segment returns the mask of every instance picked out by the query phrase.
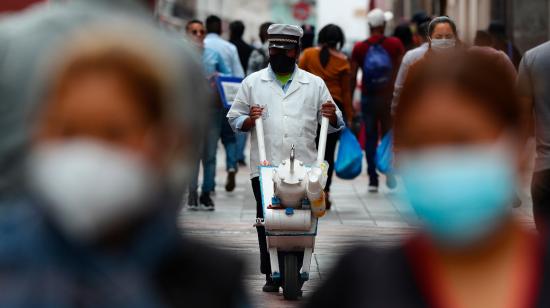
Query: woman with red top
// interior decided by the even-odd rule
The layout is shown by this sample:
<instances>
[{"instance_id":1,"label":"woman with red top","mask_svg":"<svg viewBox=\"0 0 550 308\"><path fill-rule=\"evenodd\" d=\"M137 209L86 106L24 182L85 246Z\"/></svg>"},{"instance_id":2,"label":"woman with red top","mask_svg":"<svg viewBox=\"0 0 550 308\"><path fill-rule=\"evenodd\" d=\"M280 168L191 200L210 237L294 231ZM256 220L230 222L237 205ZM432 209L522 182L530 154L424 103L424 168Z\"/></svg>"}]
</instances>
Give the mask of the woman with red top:
<instances>
[{"instance_id":1,"label":"woman with red top","mask_svg":"<svg viewBox=\"0 0 550 308\"><path fill-rule=\"evenodd\" d=\"M477 50L459 50L427 57L412 68L407 78L395 117L395 139L400 148L397 154L397 167L405 188L405 199L415 211L409 215L420 218L421 227L405 244L392 248L376 249L363 247L346 254L320 288L312 297L307 307L391 307L509 308L550 307L550 294L544 291L550 287L550 253L541 239L514 216L510 204L514 198L516 182L524 171L524 163L520 156L523 140L522 112L515 93L514 80L507 72L508 68L493 57Z\"/></svg>"},{"instance_id":2,"label":"woman with red top","mask_svg":"<svg viewBox=\"0 0 550 308\"><path fill-rule=\"evenodd\" d=\"M351 73L350 65L346 56L340 51L345 43L345 37L341 28L333 24L329 24L322 29L319 33L318 41L319 47L309 48L304 51L299 62L299 67L309 72L322 78L325 82L329 90L331 95L340 109L343 110L346 121L349 127L354 115L352 103L352 95L350 83ZM334 157L336 145L339 139L340 133L336 133L327 135L327 142L325 159L329 164L328 177L325 189L326 196L327 208L330 209L331 205L329 194L334 166Z\"/></svg>"}]
</instances>

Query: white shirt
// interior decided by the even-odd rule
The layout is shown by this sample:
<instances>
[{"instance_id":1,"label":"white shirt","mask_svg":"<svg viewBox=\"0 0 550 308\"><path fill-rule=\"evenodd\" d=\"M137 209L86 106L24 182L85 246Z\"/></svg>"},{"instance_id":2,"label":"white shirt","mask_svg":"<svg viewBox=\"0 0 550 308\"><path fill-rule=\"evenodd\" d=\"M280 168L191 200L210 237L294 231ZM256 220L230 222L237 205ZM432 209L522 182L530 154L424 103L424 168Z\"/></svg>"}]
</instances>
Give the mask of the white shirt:
<instances>
[{"instance_id":1,"label":"white shirt","mask_svg":"<svg viewBox=\"0 0 550 308\"><path fill-rule=\"evenodd\" d=\"M393 112L397 106L399 101L400 95L404 85L406 78L408 72L411 66L423 57L429 48L429 43L423 43L422 45L409 51L405 54L401 63L395 83L394 88L393 98L391 107Z\"/></svg>"},{"instance_id":2,"label":"white shirt","mask_svg":"<svg viewBox=\"0 0 550 308\"><path fill-rule=\"evenodd\" d=\"M322 118L320 110L323 103L329 101L334 103L327 87L322 79L312 74L300 69L296 66L292 79L285 92L282 86L269 67L249 75L242 83L237 95L227 116L230 124L235 131L240 131L244 122L249 116L251 106L259 105L264 107L263 117L264 134L267 160L273 165L277 165L290 156L291 145L295 145L296 158L308 165L315 163L317 155L315 139L317 135L317 130ZM260 175L257 168L260 165L256 132L254 127L251 132L251 146L250 155L251 179ZM329 133L337 132L345 126L341 111L337 107L338 127L329 126Z\"/></svg>"},{"instance_id":3,"label":"white shirt","mask_svg":"<svg viewBox=\"0 0 550 308\"><path fill-rule=\"evenodd\" d=\"M232 76L244 78L245 74L241 64L236 46L220 37L218 34L210 33L205 37L204 42L205 48L209 48L215 50L221 55L225 65L230 69Z\"/></svg>"}]
</instances>

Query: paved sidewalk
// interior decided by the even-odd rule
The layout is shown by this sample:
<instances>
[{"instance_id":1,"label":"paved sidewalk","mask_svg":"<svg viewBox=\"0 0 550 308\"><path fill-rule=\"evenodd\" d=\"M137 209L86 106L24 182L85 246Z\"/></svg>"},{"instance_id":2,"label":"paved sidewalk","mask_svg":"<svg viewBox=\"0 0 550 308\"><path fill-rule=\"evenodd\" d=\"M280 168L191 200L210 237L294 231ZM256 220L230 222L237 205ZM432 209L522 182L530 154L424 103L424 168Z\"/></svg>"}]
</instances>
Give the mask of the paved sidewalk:
<instances>
[{"instance_id":1,"label":"paved sidewalk","mask_svg":"<svg viewBox=\"0 0 550 308\"><path fill-rule=\"evenodd\" d=\"M397 243L414 229L416 218L409 207L398 202L396 196L383 185L378 194L367 193L368 178L364 174L353 181L346 181L335 178L331 191L333 202L332 210L320 220L312 268L311 278L303 287L305 299L330 271L333 264L343 252L350 247L363 243L378 245L389 245ZM209 242L244 258L247 264L246 285L255 307L298 307L301 302L289 302L283 300L282 292L278 294L268 294L260 291L265 277L259 274L259 257L256 230L252 227L255 219L255 203L250 184L248 168L241 168L237 177L237 186L234 192L228 193L224 190L226 173L223 164L218 166L216 193L215 198L216 212L198 212L182 211L181 220L186 232L196 238ZM523 206L513 211L527 224L532 225L530 198L527 194L522 192L521 197L524 201ZM218 154L218 162L224 162L224 155ZM382 177L381 184L385 183Z\"/></svg>"}]
</instances>

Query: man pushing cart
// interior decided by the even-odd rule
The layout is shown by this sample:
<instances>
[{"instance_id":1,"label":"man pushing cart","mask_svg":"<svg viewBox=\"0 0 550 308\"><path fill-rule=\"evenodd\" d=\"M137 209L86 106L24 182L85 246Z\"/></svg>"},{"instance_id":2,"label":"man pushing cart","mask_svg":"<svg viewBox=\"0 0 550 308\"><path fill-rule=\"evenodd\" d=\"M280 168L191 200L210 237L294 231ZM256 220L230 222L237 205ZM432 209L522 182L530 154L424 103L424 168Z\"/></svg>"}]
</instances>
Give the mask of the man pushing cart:
<instances>
[{"instance_id":1,"label":"man pushing cart","mask_svg":"<svg viewBox=\"0 0 550 308\"><path fill-rule=\"evenodd\" d=\"M282 284L285 298L294 299L300 295L301 284L308 279L309 267L317 225L317 216L322 215L321 205L324 201L322 190L316 191L324 185L324 141L326 134L340 131L345 125L340 111L334 103L326 86L322 79L298 68L296 62L300 53L300 42L303 32L301 28L293 25L274 24L268 29L269 51L269 66L247 77L242 84L227 116L233 129L239 132L252 132L250 160L252 187L257 205L257 228L260 250L261 272L266 275L266 283L263 288L263 292L277 292ZM321 125L319 152L315 142L319 125Z\"/></svg>"}]
</instances>

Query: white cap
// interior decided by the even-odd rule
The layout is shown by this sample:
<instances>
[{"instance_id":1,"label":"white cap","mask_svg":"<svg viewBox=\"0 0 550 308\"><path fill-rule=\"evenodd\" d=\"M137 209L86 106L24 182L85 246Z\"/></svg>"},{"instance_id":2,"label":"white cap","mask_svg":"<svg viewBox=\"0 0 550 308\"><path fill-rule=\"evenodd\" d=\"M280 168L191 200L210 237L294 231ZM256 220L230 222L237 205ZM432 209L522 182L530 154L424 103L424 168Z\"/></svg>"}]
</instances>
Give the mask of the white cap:
<instances>
[{"instance_id":1,"label":"white cap","mask_svg":"<svg viewBox=\"0 0 550 308\"><path fill-rule=\"evenodd\" d=\"M372 27L379 27L384 25L384 23L393 19L393 13L389 11L384 12L384 11L378 8L372 10L367 14L367 18L368 24Z\"/></svg>"},{"instance_id":2,"label":"white cap","mask_svg":"<svg viewBox=\"0 0 550 308\"><path fill-rule=\"evenodd\" d=\"M294 48L299 45L300 39L303 35L303 30L299 27L294 25L282 24L272 24L268 29L268 34L269 48L275 48L290 49Z\"/></svg>"}]
</instances>

